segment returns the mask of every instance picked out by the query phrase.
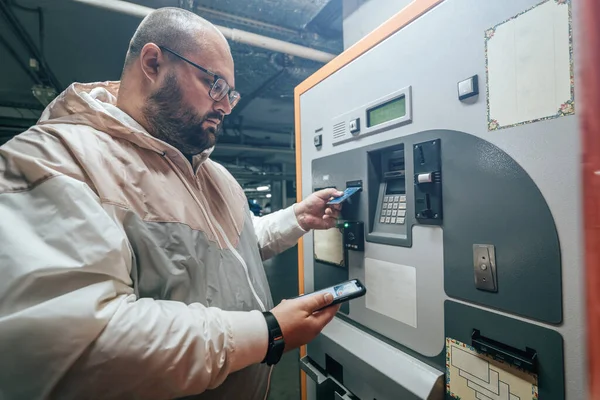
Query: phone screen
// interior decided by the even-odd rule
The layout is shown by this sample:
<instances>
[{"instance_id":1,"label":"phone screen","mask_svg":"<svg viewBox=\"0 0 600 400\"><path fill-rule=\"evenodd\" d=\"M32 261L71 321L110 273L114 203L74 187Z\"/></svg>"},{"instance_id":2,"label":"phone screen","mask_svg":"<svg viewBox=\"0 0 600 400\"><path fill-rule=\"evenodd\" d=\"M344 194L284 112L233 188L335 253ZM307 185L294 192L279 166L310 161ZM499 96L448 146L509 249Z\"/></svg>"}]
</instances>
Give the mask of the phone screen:
<instances>
[{"instance_id":1,"label":"phone screen","mask_svg":"<svg viewBox=\"0 0 600 400\"><path fill-rule=\"evenodd\" d=\"M334 300L345 297L359 292L363 289L357 285L356 281L348 281L331 287L314 292L311 294L322 294L328 292L332 294Z\"/></svg>"}]
</instances>

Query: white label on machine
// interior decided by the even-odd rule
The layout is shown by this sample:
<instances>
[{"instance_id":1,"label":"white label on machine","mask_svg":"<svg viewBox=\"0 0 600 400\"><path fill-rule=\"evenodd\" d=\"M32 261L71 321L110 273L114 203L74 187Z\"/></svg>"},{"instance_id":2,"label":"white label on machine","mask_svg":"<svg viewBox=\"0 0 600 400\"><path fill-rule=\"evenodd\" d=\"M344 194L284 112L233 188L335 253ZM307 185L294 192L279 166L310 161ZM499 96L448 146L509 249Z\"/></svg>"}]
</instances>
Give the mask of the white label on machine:
<instances>
[{"instance_id":1,"label":"white label on machine","mask_svg":"<svg viewBox=\"0 0 600 400\"><path fill-rule=\"evenodd\" d=\"M569 2L555 1L547 1L527 11L489 29L485 33L488 91L488 129L492 130L574 114L574 91L572 86L573 66L570 38L571 25L569 7Z\"/></svg>"},{"instance_id":2,"label":"white label on machine","mask_svg":"<svg viewBox=\"0 0 600 400\"><path fill-rule=\"evenodd\" d=\"M365 285L367 289L366 298L366 308L411 326L417 329L417 301L416 270L414 267L398 264L391 263L370 258L365 258Z\"/></svg>"},{"instance_id":3,"label":"white label on machine","mask_svg":"<svg viewBox=\"0 0 600 400\"><path fill-rule=\"evenodd\" d=\"M343 238L342 234L338 228L331 228L326 230L314 230L314 257L316 260L341 266L343 266L345 260L344 255Z\"/></svg>"}]
</instances>

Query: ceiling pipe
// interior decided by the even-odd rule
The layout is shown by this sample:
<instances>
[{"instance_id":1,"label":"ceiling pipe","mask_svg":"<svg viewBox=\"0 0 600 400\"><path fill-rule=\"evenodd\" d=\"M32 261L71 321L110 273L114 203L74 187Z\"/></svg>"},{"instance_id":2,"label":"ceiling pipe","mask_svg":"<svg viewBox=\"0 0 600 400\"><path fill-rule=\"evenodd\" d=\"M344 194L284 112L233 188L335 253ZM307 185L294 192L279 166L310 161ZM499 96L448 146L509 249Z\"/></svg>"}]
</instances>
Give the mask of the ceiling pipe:
<instances>
[{"instance_id":1,"label":"ceiling pipe","mask_svg":"<svg viewBox=\"0 0 600 400\"><path fill-rule=\"evenodd\" d=\"M225 21L256 28L257 27L263 30L271 31L273 33L292 35L300 35L301 33L295 30L247 18L219 11L211 8L210 8L197 5L193 6L194 10L199 11L203 15L210 15Z\"/></svg>"},{"instance_id":2,"label":"ceiling pipe","mask_svg":"<svg viewBox=\"0 0 600 400\"><path fill-rule=\"evenodd\" d=\"M241 30L215 25L216 28L221 31L226 38L232 41L283 53L302 58L324 63L331 61L336 55L307 47L264 36ZM73 0L77 2L126 14L142 18L156 9L120 0Z\"/></svg>"}]
</instances>

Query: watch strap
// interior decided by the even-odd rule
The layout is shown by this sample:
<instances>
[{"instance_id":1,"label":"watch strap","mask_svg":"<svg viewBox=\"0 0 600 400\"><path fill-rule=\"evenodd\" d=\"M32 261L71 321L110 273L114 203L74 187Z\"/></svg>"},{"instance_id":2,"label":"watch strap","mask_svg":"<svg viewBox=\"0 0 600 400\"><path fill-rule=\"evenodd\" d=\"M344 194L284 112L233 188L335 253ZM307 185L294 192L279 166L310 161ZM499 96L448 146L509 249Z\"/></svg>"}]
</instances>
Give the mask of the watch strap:
<instances>
[{"instance_id":1,"label":"watch strap","mask_svg":"<svg viewBox=\"0 0 600 400\"><path fill-rule=\"evenodd\" d=\"M262 313L266 320L268 332L268 342L267 353L262 362L270 366L278 363L282 356L285 345L282 332L278 322L274 315L271 312L267 311Z\"/></svg>"}]
</instances>

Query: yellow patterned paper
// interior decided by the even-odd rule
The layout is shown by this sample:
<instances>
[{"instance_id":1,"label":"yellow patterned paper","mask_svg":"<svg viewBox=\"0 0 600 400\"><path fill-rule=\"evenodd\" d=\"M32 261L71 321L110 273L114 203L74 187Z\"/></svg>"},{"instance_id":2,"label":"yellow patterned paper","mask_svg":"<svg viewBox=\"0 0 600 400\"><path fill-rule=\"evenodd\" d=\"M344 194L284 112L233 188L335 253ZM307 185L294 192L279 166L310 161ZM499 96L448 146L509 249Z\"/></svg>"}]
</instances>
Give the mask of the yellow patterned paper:
<instances>
[{"instance_id":1,"label":"yellow patterned paper","mask_svg":"<svg viewBox=\"0 0 600 400\"><path fill-rule=\"evenodd\" d=\"M538 400L538 383L536 375L496 360L488 356L480 354L472 347L456 340L446 337L446 389L451 398L463 400Z\"/></svg>"}]
</instances>

